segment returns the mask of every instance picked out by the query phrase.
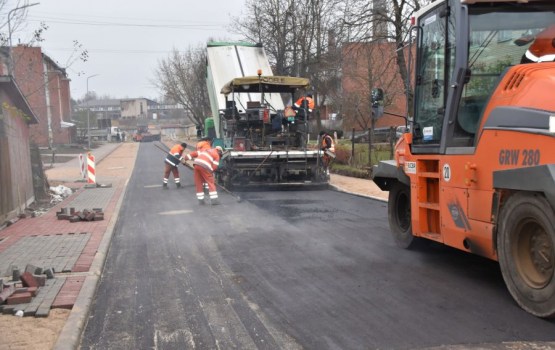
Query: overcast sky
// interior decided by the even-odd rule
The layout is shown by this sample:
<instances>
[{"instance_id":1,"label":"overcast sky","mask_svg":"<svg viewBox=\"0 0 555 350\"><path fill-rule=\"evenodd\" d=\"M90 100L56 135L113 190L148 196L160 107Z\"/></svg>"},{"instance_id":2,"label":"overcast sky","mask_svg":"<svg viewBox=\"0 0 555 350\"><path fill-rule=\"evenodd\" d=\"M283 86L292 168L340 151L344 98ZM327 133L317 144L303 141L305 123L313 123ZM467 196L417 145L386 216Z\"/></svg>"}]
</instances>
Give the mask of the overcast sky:
<instances>
[{"instance_id":1,"label":"overcast sky","mask_svg":"<svg viewBox=\"0 0 555 350\"><path fill-rule=\"evenodd\" d=\"M89 57L87 62L78 61L71 63L67 70L71 83L71 93L73 98L77 99L85 96L87 85L87 77L98 74L98 76L89 78L89 90L101 95L109 95L115 98L135 97L158 98L161 94L151 83L159 60L167 58L172 49L184 50L191 46L204 45L209 38L233 40L239 38L229 32L230 16L240 16L245 0L149 0L29 0L29 4L39 2L39 5L29 7L26 27L12 33L12 44L29 42L32 32L43 22L49 27L43 36L45 40L40 45L45 53L63 67L67 66L73 54L73 43L75 39L88 51ZM6 11L15 8L15 1L6 7Z\"/></svg>"}]
</instances>

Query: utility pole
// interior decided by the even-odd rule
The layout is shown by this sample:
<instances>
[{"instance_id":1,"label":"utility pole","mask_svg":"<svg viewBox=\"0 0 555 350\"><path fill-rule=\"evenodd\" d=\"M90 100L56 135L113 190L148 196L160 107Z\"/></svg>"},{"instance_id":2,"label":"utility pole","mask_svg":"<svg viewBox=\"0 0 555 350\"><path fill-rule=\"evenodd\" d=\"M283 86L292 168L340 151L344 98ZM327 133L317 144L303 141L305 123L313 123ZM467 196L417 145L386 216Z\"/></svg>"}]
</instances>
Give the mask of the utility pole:
<instances>
[{"instance_id":1,"label":"utility pole","mask_svg":"<svg viewBox=\"0 0 555 350\"><path fill-rule=\"evenodd\" d=\"M89 100L87 100L87 127L88 145L88 149L90 152L91 148L91 144L90 125L90 109ZM88 98L89 88L89 79L97 76L100 74L93 74L95 75L91 75L86 78L86 93L85 98Z\"/></svg>"},{"instance_id":2,"label":"utility pole","mask_svg":"<svg viewBox=\"0 0 555 350\"><path fill-rule=\"evenodd\" d=\"M12 38L11 19L12 13L16 12L18 10L24 9L33 6L41 4L39 3L32 3L34 4L29 4L14 8L8 12L7 21L8 19L8 23L9 45L9 55L8 70L8 74L14 77L13 66L12 43Z\"/></svg>"}]
</instances>

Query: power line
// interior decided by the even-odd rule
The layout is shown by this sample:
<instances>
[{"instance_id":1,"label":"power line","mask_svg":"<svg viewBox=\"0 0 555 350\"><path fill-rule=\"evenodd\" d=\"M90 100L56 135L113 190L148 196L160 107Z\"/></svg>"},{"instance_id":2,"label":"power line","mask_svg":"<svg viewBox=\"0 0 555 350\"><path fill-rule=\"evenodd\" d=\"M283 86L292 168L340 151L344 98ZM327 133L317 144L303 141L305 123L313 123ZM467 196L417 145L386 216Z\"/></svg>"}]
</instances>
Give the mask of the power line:
<instances>
[{"instance_id":1,"label":"power line","mask_svg":"<svg viewBox=\"0 0 555 350\"><path fill-rule=\"evenodd\" d=\"M143 21L156 22L169 23L173 22L179 24L183 23L183 20L167 19L145 18L119 17L121 16L113 17L115 16L97 15L91 15L89 14L85 15L62 13L51 13L47 12L33 11L33 14L37 15L41 18L50 18L62 20L68 20L72 19L77 20L86 21L92 18L99 18L104 20L109 19L113 19L119 21L125 20L134 21L138 21L145 22ZM201 24L207 24L210 22L202 21ZM214 25L218 25L218 22L214 22L213 21Z\"/></svg>"},{"instance_id":2,"label":"power line","mask_svg":"<svg viewBox=\"0 0 555 350\"><path fill-rule=\"evenodd\" d=\"M127 23L91 21L81 21L60 19L43 17L41 18L29 16L27 21L34 22L42 22L62 24L78 25L99 26L128 27L156 28L173 29L184 29L207 30L211 30L224 28L226 26L219 24L147 24L143 23L139 24L131 23Z\"/></svg>"},{"instance_id":3,"label":"power line","mask_svg":"<svg viewBox=\"0 0 555 350\"><path fill-rule=\"evenodd\" d=\"M166 54L173 53L175 50L135 50L113 49L90 49L86 48L87 52L92 53L106 53L123 54L121 53L130 54ZM71 52L77 50L74 48L53 48L49 47L45 50L60 51L64 51ZM181 53L186 52L178 50Z\"/></svg>"}]
</instances>

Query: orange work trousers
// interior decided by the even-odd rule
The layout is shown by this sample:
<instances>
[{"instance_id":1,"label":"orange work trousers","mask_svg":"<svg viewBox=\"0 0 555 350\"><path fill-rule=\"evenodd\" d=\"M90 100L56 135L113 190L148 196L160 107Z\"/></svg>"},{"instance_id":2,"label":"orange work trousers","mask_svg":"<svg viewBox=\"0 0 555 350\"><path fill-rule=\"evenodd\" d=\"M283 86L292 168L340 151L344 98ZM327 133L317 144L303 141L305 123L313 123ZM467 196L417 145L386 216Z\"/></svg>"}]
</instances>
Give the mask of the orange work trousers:
<instances>
[{"instance_id":1,"label":"orange work trousers","mask_svg":"<svg viewBox=\"0 0 555 350\"><path fill-rule=\"evenodd\" d=\"M202 200L204 199L204 195L203 184L206 183L208 187L210 199L214 199L218 198L217 193L213 172L199 165L194 165L194 178L196 191L197 199Z\"/></svg>"}]
</instances>

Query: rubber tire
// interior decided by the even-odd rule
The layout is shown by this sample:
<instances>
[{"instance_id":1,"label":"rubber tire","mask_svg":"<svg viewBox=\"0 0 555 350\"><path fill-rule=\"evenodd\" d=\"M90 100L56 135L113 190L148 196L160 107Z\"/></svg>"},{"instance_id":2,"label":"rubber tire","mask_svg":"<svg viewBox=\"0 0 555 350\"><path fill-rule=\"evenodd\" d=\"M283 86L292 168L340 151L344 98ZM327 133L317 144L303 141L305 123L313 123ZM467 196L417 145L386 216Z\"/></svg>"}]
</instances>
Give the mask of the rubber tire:
<instances>
[{"instance_id":1,"label":"rubber tire","mask_svg":"<svg viewBox=\"0 0 555 350\"><path fill-rule=\"evenodd\" d=\"M555 316L555 249L555 214L549 203L542 195L527 193L517 193L509 198L502 209L497 237L497 252L503 278L510 293L519 306L528 312L538 317L550 318Z\"/></svg>"},{"instance_id":2,"label":"rubber tire","mask_svg":"<svg viewBox=\"0 0 555 350\"><path fill-rule=\"evenodd\" d=\"M414 237L412 231L411 210L410 187L400 182L395 182L389 190L388 205L388 212L389 224L391 232L396 244L400 247L406 249L413 249L418 239Z\"/></svg>"}]
</instances>

